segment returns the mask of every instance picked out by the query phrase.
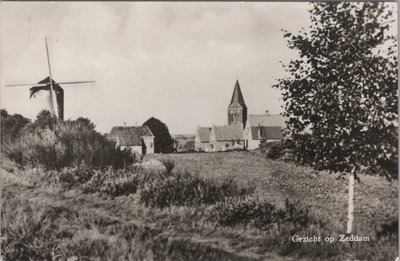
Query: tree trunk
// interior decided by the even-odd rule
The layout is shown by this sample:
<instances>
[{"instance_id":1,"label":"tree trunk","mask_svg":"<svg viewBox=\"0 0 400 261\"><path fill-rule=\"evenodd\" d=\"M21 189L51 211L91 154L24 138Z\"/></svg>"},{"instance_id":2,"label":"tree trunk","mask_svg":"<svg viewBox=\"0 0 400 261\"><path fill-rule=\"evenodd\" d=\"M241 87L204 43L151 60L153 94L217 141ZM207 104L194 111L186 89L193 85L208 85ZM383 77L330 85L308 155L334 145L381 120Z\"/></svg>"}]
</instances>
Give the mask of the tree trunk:
<instances>
[{"instance_id":1,"label":"tree trunk","mask_svg":"<svg viewBox=\"0 0 400 261\"><path fill-rule=\"evenodd\" d=\"M347 225L347 229L346 233L349 234L352 232L352 228L354 217L353 213L354 209L354 179L355 173L354 175L354 170L352 170L350 175L349 178L349 188L348 207L348 214Z\"/></svg>"}]
</instances>

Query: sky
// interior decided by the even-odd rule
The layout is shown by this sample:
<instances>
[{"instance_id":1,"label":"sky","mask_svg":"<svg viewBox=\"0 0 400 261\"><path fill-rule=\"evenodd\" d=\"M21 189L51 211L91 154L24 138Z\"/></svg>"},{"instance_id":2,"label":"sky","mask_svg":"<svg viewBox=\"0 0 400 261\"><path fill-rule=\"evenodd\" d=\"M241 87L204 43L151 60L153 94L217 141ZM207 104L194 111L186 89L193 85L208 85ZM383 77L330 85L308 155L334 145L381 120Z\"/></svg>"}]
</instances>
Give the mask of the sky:
<instances>
[{"instance_id":1,"label":"sky","mask_svg":"<svg viewBox=\"0 0 400 261\"><path fill-rule=\"evenodd\" d=\"M227 125L227 110L236 80L239 81L249 114L274 113L281 113L283 104L279 90L271 87L285 73L280 62L286 63L297 56L296 52L288 48L281 29L297 33L310 23L307 3L291 2L259 2L255 3L225 2L216 3L206 2L200 3L124 2L114 3L108 2L86 3L70 2L56 3L4 2L0 4L1 20L0 105L10 113L18 113L32 119L47 105L46 93L29 100L29 87L5 87L5 84L26 83L35 83L48 76L48 71L44 38L48 37L52 76L55 81L81 81L94 80L96 83L64 86L65 119L75 119L80 116L89 118L100 132L107 133L114 126L141 124L152 116L167 124L171 134L194 134L198 126Z\"/></svg>"}]
</instances>

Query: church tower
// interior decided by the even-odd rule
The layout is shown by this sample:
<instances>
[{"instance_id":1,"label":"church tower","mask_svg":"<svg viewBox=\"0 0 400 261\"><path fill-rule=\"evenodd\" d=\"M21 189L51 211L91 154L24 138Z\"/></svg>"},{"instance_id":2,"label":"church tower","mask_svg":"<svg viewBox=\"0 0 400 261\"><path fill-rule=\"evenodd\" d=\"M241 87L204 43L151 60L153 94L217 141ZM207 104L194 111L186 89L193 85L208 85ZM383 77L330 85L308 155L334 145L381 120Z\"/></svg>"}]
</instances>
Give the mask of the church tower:
<instances>
[{"instance_id":1,"label":"church tower","mask_svg":"<svg viewBox=\"0 0 400 261\"><path fill-rule=\"evenodd\" d=\"M228 125L241 125L244 129L247 119L247 108L244 101L243 97L238 80L237 79L234 89L230 104L229 103L228 110Z\"/></svg>"}]
</instances>

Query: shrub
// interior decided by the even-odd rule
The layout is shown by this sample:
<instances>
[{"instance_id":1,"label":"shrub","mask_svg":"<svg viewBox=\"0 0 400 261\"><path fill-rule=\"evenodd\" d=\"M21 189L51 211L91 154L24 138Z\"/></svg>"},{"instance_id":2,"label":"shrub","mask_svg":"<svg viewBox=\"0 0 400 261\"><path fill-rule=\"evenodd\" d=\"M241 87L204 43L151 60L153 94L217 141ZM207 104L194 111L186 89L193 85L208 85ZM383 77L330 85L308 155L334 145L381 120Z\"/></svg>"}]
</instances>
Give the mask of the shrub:
<instances>
[{"instance_id":1,"label":"shrub","mask_svg":"<svg viewBox=\"0 0 400 261\"><path fill-rule=\"evenodd\" d=\"M225 197L237 195L243 195L248 192L244 189L240 189L232 180L225 180L221 182L218 182L201 178L201 177L192 175L186 172L183 173L179 172L169 176L159 176L159 178L149 180L145 182L143 188L139 191L140 195L140 201L148 206L163 208L172 205L180 206L185 205L189 206L203 204L212 204L225 198Z\"/></svg>"},{"instance_id":2,"label":"shrub","mask_svg":"<svg viewBox=\"0 0 400 261\"><path fill-rule=\"evenodd\" d=\"M295 144L294 144L293 140L289 139L284 139L280 141L266 142L261 142L259 146L259 149L263 155L267 158L272 159L276 159L283 158L286 160L295 160L294 149Z\"/></svg>"},{"instance_id":3,"label":"shrub","mask_svg":"<svg viewBox=\"0 0 400 261\"><path fill-rule=\"evenodd\" d=\"M46 169L60 169L66 167L73 167L83 164L93 168L101 168L109 166L118 169L122 168L135 162L135 156L128 150L123 150L116 148L115 144L104 136L94 130L94 125L87 120L81 118L75 121L66 121L54 126L54 129L28 126L15 141L3 145L3 150L6 155L21 166L31 165L37 167L42 167Z\"/></svg>"},{"instance_id":4,"label":"shrub","mask_svg":"<svg viewBox=\"0 0 400 261\"><path fill-rule=\"evenodd\" d=\"M35 121L32 125L33 128L37 128L46 129L44 128L54 129L57 124L57 119L53 117L49 110L42 110L37 116Z\"/></svg>"},{"instance_id":5,"label":"shrub","mask_svg":"<svg viewBox=\"0 0 400 261\"><path fill-rule=\"evenodd\" d=\"M73 215L70 210L60 206L38 206L40 205L31 206L32 203L26 200L22 200L18 199L2 204L1 223L2 224L1 231L2 237L1 241L2 251L2 256L7 260L55 260L59 254L58 251L58 245L62 238L66 237L68 233L60 229L56 220L60 218L65 218Z\"/></svg>"},{"instance_id":6,"label":"shrub","mask_svg":"<svg viewBox=\"0 0 400 261\"><path fill-rule=\"evenodd\" d=\"M85 193L91 193L98 192L106 194L106 195L115 196L127 195L136 193L138 189L143 183L145 178L141 174L138 168L129 169L125 170L114 170L111 168L103 171L96 170L88 182L85 183L82 188Z\"/></svg>"},{"instance_id":7,"label":"shrub","mask_svg":"<svg viewBox=\"0 0 400 261\"><path fill-rule=\"evenodd\" d=\"M273 159L279 159L282 155L282 149L281 145L277 144L270 147L270 148L267 152L266 156L268 157L266 158Z\"/></svg>"},{"instance_id":8,"label":"shrub","mask_svg":"<svg viewBox=\"0 0 400 261\"><path fill-rule=\"evenodd\" d=\"M219 224L228 226L232 226L240 224L251 224L258 228L264 229L274 223L278 225L285 223L290 223L297 227L303 227L312 222L307 210L298 209L295 207L296 203L291 203L287 200L284 208L280 209L264 200L259 199L251 196L244 196L240 197L233 197L227 198L223 201L216 204L211 213L210 218Z\"/></svg>"},{"instance_id":9,"label":"shrub","mask_svg":"<svg viewBox=\"0 0 400 261\"><path fill-rule=\"evenodd\" d=\"M167 175L172 173L172 169L173 170L175 166L175 162L171 159L170 158L166 159L163 159L161 160L165 168L165 171Z\"/></svg>"},{"instance_id":10,"label":"shrub","mask_svg":"<svg viewBox=\"0 0 400 261\"><path fill-rule=\"evenodd\" d=\"M30 121L29 119L25 118L19 114L9 115L8 113L5 109L1 109L1 133L0 137L1 139L1 143L8 142L12 141L18 137L21 131Z\"/></svg>"},{"instance_id":11,"label":"shrub","mask_svg":"<svg viewBox=\"0 0 400 261\"><path fill-rule=\"evenodd\" d=\"M44 170L46 171L38 170L39 178L39 182L47 184L54 183L59 185L65 189L70 189L78 186L83 184L89 180L94 175L95 171L84 164L73 167L65 167L59 170Z\"/></svg>"}]
</instances>

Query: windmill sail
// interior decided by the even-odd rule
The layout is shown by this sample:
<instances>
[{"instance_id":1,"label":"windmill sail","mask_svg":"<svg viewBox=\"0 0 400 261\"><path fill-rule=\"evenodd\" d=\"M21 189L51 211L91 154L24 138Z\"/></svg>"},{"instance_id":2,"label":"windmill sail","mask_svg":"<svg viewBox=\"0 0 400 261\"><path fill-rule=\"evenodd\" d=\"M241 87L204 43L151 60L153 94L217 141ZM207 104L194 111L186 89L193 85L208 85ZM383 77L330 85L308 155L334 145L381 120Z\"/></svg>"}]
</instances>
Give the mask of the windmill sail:
<instances>
[{"instance_id":1,"label":"windmill sail","mask_svg":"<svg viewBox=\"0 0 400 261\"><path fill-rule=\"evenodd\" d=\"M95 81L82 81L64 82L56 83L52 78L51 70L49 53L47 39L45 36L45 40L47 59L49 72L49 76L36 84L12 84L6 85L7 87L16 86L34 86L30 88L30 98L34 97L37 92L44 91L48 91L49 95L49 106L51 114L59 120L62 121L64 120L64 90L60 86L60 84L72 84L91 83L95 83Z\"/></svg>"}]
</instances>

